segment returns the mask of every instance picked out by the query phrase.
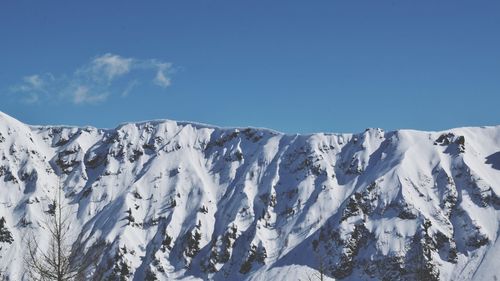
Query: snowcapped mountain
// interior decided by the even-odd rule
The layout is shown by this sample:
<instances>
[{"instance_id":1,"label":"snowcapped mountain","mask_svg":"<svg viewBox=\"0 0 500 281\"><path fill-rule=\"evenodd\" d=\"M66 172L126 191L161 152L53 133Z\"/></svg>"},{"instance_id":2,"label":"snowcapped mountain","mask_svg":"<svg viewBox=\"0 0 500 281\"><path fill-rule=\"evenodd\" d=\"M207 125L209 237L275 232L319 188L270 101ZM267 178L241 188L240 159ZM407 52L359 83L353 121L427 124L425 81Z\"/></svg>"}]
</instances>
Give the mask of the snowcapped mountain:
<instances>
[{"instance_id":1,"label":"snowcapped mountain","mask_svg":"<svg viewBox=\"0 0 500 281\"><path fill-rule=\"evenodd\" d=\"M70 233L73 249L79 250L82 259L91 259L95 266L86 273L89 280L313 280L323 273L328 279L361 280L496 280L500 277L500 244L497 240L500 228L500 127L461 128L440 132L424 132L408 130L385 132L379 129L369 129L359 134L334 134L288 135L269 130L249 128L218 128L213 126L167 120L125 124L113 129L82 128L61 126L28 126L0 112L0 269L5 280L26 280L23 258L26 254L26 237L33 234L45 246L49 237L44 224L59 185L63 187L65 215L71 218Z\"/></svg>"}]
</instances>

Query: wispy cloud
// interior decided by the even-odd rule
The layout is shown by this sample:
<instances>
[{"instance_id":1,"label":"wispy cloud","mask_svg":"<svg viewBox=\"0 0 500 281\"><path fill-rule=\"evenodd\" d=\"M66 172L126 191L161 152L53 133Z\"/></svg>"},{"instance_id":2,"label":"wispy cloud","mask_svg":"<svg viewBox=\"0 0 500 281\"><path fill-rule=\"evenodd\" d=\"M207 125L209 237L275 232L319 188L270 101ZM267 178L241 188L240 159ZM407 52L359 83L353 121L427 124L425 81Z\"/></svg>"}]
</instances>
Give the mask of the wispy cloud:
<instances>
[{"instance_id":1,"label":"wispy cloud","mask_svg":"<svg viewBox=\"0 0 500 281\"><path fill-rule=\"evenodd\" d=\"M131 68L134 63L134 59L130 58L124 58L117 55L109 54L109 53L102 56L95 58L91 63L91 69L92 75L103 75L110 81L117 77L125 74L129 72Z\"/></svg>"},{"instance_id":2,"label":"wispy cloud","mask_svg":"<svg viewBox=\"0 0 500 281\"><path fill-rule=\"evenodd\" d=\"M87 103L94 103L103 101L107 98L109 94L107 93L93 94L89 92L90 90L88 87L84 86L78 86L74 92L73 98L73 102L76 104Z\"/></svg>"},{"instance_id":3,"label":"wispy cloud","mask_svg":"<svg viewBox=\"0 0 500 281\"><path fill-rule=\"evenodd\" d=\"M65 101L77 104L93 104L102 102L113 96L125 97L132 93L137 86L148 83L164 89L171 85L172 64L171 63L153 59L147 59L127 58L114 54L108 53L103 55L95 57L69 74L65 74L55 75L51 73L39 74L35 74L23 77L22 82L11 87L10 90L20 101L28 103L34 103L46 101Z\"/></svg>"},{"instance_id":4,"label":"wispy cloud","mask_svg":"<svg viewBox=\"0 0 500 281\"><path fill-rule=\"evenodd\" d=\"M158 68L154 81L158 86L165 88L171 85L171 80L169 76L168 78L167 71L171 68L171 64L167 63L159 63L158 66Z\"/></svg>"},{"instance_id":5,"label":"wispy cloud","mask_svg":"<svg viewBox=\"0 0 500 281\"><path fill-rule=\"evenodd\" d=\"M43 85L44 83L42 79L39 75L30 75L32 76L27 76L23 79L26 84L26 87L30 87L28 88L39 90L43 88Z\"/></svg>"}]
</instances>

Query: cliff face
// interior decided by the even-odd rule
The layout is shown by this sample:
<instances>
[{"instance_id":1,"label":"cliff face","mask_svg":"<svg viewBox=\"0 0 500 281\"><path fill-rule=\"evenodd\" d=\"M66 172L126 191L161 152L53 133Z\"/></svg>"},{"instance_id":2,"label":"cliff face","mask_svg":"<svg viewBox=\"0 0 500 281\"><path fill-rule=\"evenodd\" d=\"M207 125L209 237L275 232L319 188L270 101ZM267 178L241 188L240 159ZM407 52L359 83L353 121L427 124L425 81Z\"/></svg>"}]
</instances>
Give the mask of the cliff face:
<instances>
[{"instance_id":1,"label":"cliff face","mask_svg":"<svg viewBox=\"0 0 500 281\"><path fill-rule=\"evenodd\" d=\"M500 246L497 242L500 210L500 127L462 128L441 132L398 131L388 132L372 128L360 134L287 135L264 129L223 129L206 125L168 121L155 121L121 125L115 129L28 126L0 112L0 217L0 268L3 276L15 281L23 278L26 235L35 235L45 247L49 237L43 223L59 185L63 187L65 215L71 219L70 239L75 249L80 249L82 259L92 259L96 266L86 274L90 280L175 280L179 279L252 280L284 280L313 278L320 270L327 278L351 280L464 280L500 277L500 269L496 264L500 256Z\"/></svg>"}]
</instances>

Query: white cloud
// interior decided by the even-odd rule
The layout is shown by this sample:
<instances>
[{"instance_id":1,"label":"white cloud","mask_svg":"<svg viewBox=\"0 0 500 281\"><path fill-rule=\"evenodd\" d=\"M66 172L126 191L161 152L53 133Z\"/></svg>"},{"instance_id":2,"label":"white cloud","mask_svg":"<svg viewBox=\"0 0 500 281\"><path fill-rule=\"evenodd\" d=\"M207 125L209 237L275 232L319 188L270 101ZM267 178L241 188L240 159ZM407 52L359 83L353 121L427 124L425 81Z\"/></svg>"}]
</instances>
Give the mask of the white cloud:
<instances>
[{"instance_id":1,"label":"white cloud","mask_svg":"<svg viewBox=\"0 0 500 281\"><path fill-rule=\"evenodd\" d=\"M134 81L129 82L125 89L122 91L121 95L122 97L126 97L131 93L134 88L140 84L137 80L132 80Z\"/></svg>"},{"instance_id":2,"label":"white cloud","mask_svg":"<svg viewBox=\"0 0 500 281\"><path fill-rule=\"evenodd\" d=\"M166 88L171 85L171 80L167 75L167 71L170 69L171 65L172 64L162 63L157 64L158 68L154 81L155 83L156 84L161 87Z\"/></svg>"},{"instance_id":3,"label":"white cloud","mask_svg":"<svg viewBox=\"0 0 500 281\"><path fill-rule=\"evenodd\" d=\"M46 84L46 81L51 82L54 80L51 74L45 74L41 75L35 74L33 75L26 76L22 78L23 83L11 87L9 91L16 93L18 98L22 101L26 103L34 103L38 102L41 98L41 96L46 95L47 92L45 88Z\"/></svg>"},{"instance_id":4,"label":"white cloud","mask_svg":"<svg viewBox=\"0 0 500 281\"><path fill-rule=\"evenodd\" d=\"M123 75L129 73L132 66L135 60L131 58L124 58L118 55L114 55L109 53L104 55L103 55L92 60L90 64L90 69L92 70L93 74L98 76L103 74L109 81L115 78Z\"/></svg>"},{"instance_id":5,"label":"white cloud","mask_svg":"<svg viewBox=\"0 0 500 281\"><path fill-rule=\"evenodd\" d=\"M154 59L145 60L133 58L127 58L114 54L108 53L103 55L95 57L85 64L77 68L70 74L55 75L48 73L42 75L38 74L23 77L22 83L11 87L11 92L21 95L16 95L22 102L31 103L49 101L67 101L77 104L90 104L103 102L108 98L114 96L126 97L139 85L143 85L152 84L164 89L171 85L171 75L172 64ZM140 82L145 81L149 83Z\"/></svg>"},{"instance_id":6,"label":"white cloud","mask_svg":"<svg viewBox=\"0 0 500 281\"><path fill-rule=\"evenodd\" d=\"M88 87L82 86L78 86L74 92L72 96L73 96L73 101L75 104L90 103L96 103L104 101L106 99L108 95L107 93L97 94L91 94Z\"/></svg>"},{"instance_id":7,"label":"white cloud","mask_svg":"<svg viewBox=\"0 0 500 281\"><path fill-rule=\"evenodd\" d=\"M36 75L26 76L23 79L26 84L26 86L30 87L32 89L42 89L44 83L41 77L40 76L35 74Z\"/></svg>"}]
</instances>

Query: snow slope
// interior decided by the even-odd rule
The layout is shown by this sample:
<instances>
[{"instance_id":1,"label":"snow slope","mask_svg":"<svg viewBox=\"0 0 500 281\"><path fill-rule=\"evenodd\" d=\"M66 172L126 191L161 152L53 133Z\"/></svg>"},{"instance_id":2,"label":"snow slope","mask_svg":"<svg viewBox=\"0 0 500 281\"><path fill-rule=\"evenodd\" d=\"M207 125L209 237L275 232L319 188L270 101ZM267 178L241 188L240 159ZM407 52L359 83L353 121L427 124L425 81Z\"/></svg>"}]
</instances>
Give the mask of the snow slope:
<instances>
[{"instance_id":1,"label":"snow slope","mask_svg":"<svg viewBox=\"0 0 500 281\"><path fill-rule=\"evenodd\" d=\"M336 134L288 135L269 130L248 128L221 128L193 123L165 120L125 124L109 130L56 126L28 126L0 112L0 216L6 219L2 230L11 233L13 241L0 237L0 269L8 280L25 280L23 265L26 235L38 236L42 245L47 245L48 236L43 223L58 186L63 185L65 212L71 219L71 241L83 259L91 258L97 265L86 273L89 280L239 280L314 280L320 272L332 279L359 280L496 280L500 275L500 268L496 265L500 255L498 238L500 217L500 127L461 128L440 132L425 132L406 130L386 132L380 129L369 129L359 134Z\"/></svg>"}]
</instances>

